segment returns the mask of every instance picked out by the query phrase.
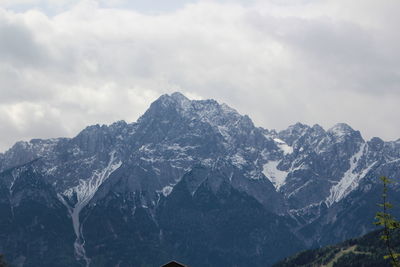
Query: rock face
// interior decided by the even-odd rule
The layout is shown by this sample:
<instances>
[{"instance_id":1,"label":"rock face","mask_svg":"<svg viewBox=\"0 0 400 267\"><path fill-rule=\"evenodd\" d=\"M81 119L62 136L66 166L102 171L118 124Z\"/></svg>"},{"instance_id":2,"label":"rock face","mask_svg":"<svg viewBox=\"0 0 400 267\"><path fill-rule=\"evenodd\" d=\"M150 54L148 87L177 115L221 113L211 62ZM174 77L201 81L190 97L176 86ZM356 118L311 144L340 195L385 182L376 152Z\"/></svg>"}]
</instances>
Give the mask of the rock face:
<instances>
[{"instance_id":1,"label":"rock face","mask_svg":"<svg viewBox=\"0 0 400 267\"><path fill-rule=\"evenodd\" d=\"M178 93L160 96L136 123L117 122L108 126L89 126L72 139L65 138L19 142L0 157L0 250L15 266L156 266L173 259L184 262L192 266L267 266L292 253L308 247L324 245L360 235L374 229L373 221L380 195L379 176L400 177L400 140L387 143L376 137L366 142L359 132L344 124L338 124L326 131L318 125L309 126L298 123L281 132L255 127L250 118L239 114L234 109L213 100L193 101ZM395 203L399 194L393 193ZM390 189L397 192L398 185Z\"/></svg>"}]
</instances>

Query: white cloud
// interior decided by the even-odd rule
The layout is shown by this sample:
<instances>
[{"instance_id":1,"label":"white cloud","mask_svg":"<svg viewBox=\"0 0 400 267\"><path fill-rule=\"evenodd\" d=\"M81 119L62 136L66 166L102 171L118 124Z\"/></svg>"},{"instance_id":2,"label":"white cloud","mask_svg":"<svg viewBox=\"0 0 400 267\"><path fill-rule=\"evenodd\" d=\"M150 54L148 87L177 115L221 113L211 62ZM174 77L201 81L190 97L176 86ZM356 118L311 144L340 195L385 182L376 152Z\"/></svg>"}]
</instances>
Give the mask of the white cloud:
<instances>
[{"instance_id":1,"label":"white cloud","mask_svg":"<svg viewBox=\"0 0 400 267\"><path fill-rule=\"evenodd\" d=\"M347 122L363 132L364 136L378 135L386 139L397 139L400 135L400 126L396 125L400 100L400 55L397 51L400 40L396 33L400 21L396 15L400 2L388 0L381 1L357 0L350 3L344 0L316 1L264 1L174 1L175 9L163 13L151 14L137 7L138 3L123 1L112 2L86 1L12 1L0 1L0 26L0 126L3 137L0 143L0 150L4 150L17 140L37 137L72 136L89 123L109 123L121 119L133 122L159 94L179 90L191 96L216 99L227 103L253 118L259 126L282 129L295 122L318 123L328 127L337 122ZM25 5L24 12L10 11L14 6ZM59 10L50 14L45 9ZM40 7L34 10L28 5Z\"/></svg>"}]
</instances>

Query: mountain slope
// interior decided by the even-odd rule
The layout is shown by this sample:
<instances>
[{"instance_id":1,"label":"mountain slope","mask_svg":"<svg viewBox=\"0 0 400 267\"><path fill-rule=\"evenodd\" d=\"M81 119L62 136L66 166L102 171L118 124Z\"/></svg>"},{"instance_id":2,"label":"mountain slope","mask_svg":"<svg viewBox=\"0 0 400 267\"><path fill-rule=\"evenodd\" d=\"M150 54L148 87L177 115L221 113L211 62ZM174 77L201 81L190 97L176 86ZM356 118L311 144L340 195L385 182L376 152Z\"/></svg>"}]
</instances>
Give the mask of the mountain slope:
<instances>
[{"instance_id":1,"label":"mountain slope","mask_svg":"<svg viewBox=\"0 0 400 267\"><path fill-rule=\"evenodd\" d=\"M74 239L72 228L70 227L66 209L58 200L56 193L52 187L44 182L42 175L35 170L35 161L30 163L7 170L0 174L0 211L2 215L0 219L0 225L1 229L0 238L0 247L1 251L6 253L8 260L12 259L11 264L19 266L77 266L76 262L73 258L74 252L71 243ZM8 187L4 186L4 181L11 181L11 186Z\"/></svg>"}]
</instances>

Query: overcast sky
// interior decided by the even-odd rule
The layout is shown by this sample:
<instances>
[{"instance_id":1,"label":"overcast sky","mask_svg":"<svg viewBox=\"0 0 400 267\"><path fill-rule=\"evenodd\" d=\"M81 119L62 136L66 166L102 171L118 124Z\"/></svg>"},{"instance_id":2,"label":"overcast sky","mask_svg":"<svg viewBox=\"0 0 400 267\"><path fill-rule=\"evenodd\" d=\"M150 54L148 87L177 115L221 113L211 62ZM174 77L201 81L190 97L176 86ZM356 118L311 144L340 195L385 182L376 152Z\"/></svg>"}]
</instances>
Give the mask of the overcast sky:
<instances>
[{"instance_id":1,"label":"overcast sky","mask_svg":"<svg viewBox=\"0 0 400 267\"><path fill-rule=\"evenodd\" d=\"M229 105L252 118L256 125L269 129L282 129L299 121L311 125L316 123L328 128L339 122L345 122L361 132L366 140L377 135L386 140L400 139L400 33L400 0L200 0L136 0L132 1L118 0L0 0L0 151L4 151L19 140L65 136L72 137L89 124L107 124L123 119L132 123L148 108L149 104L162 94L179 91L194 99L213 98Z\"/></svg>"}]
</instances>

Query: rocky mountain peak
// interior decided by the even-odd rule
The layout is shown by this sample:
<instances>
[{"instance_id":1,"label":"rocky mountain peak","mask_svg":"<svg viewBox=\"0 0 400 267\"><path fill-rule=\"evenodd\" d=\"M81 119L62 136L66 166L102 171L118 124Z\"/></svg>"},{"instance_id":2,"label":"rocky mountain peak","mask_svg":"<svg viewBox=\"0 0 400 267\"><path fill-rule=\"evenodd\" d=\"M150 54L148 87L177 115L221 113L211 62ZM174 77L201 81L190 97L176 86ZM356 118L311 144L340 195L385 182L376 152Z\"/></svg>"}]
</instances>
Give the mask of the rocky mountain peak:
<instances>
[{"instance_id":1,"label":"rocky mountain peak","mask_svg":"<svg viewBox=\"0 0 400 267\"><path fill-rule=\"evenodd\" d=\"M325 133L325 131L322 126L321 126L318 124L314 124L312 127L313 131L323 133Z\"/></svg>"},{"instance_id":2,"label":"rocky mountain peak","mask_svg":"<svg viewBox=\"0 0 400 267\"><path fill-rule=\"evenodd\" d=\"M344 135L349 135L355 132L355 130L347 124L345 123L338 123L326 131L331 134L332 134L337 137L346 136Z\"/></svg>"},{"instance_id":3,"label":"rocky mountain peak","mask_svg":"<svg viewBox=\"0 0 400 267\"><path fill-rule=\"evenodd\" d=\"M166 94L163 95L157 99L154 103L161 104L161 106L166 107L172 107L183 110L190 108L190 100L180 92L175 92L170 95Z\"/></svg>"},{"instance_id":4,"label":"rocky mountain peak","mask_svg":"<svg viewBox=\"0 0 400 267\"><path fill-rule=\"evenodd\" d=\"M189 99L181 93L176 92L169 95L165 94L152 103L150 109L145 113L159 113L168 114L168 112L174 111L184 118L192 120L196 119L201 121L219 125L232 120L236 121L244 117L247 121L251 120L246 116L242 116L234 109L225 104L221 104L212 99L202 100L191 100Z\"/></svg>"},{"instance_id":5,"label":"rocky mountain peak","mask_svg":"<svg viewBox=\"0 0 400 267\"><path fill-rule=\"evenodd\" d=\"M295 124L290 126L286 129L281 131L278 133L278 137L280 138L290 145L291 145L302 136L310 129L310 126L303 124L298 122L298 123Z\"/></svg>"},{"instance_id":6,"label":"rocky mountain peak","mask_svg":"<svg viewBox=\"0 0 400 267\"><path fill-rule=\"evenodd\" d=\"M208 131L212 130L215 133L230 141L236 136L250 133L255 127L250 118L246 115L241 115L234 109L225 104L221 104L216 101L211 99L207 100L190 100L180 93L174 93L170 95L165 94L152 103L150 107L138 121L138 125L139 129L144 128L154 131L155 126L159 132L167 133L177 132L178 128L183 131L189 132L193 131L198 132L200 129Z\"/></svg>"}]
</instances>

